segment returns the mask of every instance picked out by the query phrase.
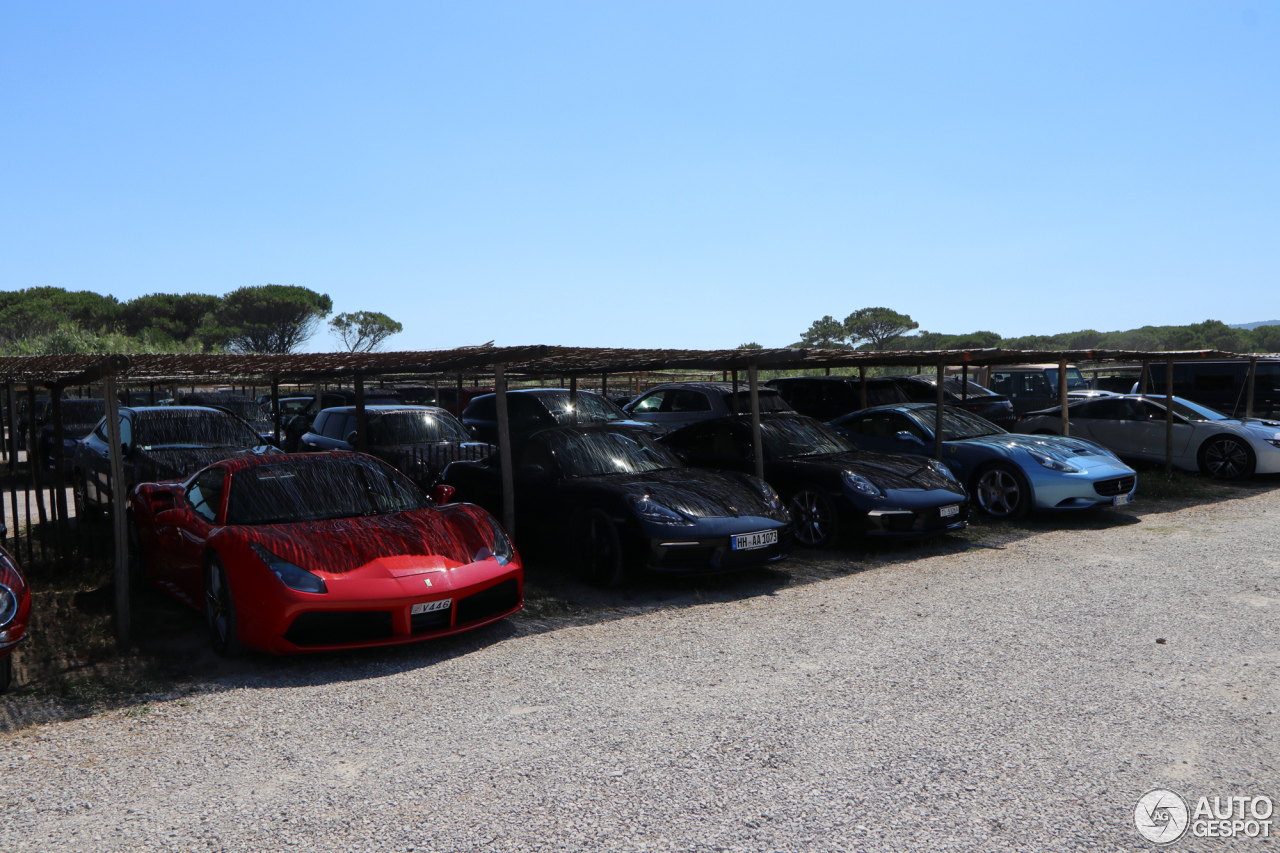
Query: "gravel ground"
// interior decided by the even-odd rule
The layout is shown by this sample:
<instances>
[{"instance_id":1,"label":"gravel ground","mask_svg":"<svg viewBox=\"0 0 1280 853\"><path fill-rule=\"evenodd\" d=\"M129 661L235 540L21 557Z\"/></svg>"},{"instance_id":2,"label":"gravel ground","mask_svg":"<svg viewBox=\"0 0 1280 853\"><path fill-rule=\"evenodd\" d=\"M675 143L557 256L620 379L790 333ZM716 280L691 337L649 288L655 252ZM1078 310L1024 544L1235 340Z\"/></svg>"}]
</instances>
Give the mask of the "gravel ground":
<instances>
[{"instance_id":1,"label":"gravel ground","mask_svg":"<svg viewBox=\"0 0 1280 853\"><path fill-rule=\"evenodd\" d=\"M191 695L28 728L4 737L0 850L216 850L673 850L1154 850L1133 829L1133 808L1141 793L1161 786L1191 797L1265 794L1279 799L1276 713L1280 702L1280 490L1235 499L1064 530L988 528L957 546L897 550L873 559L799 555L792 574L776 571L715 586L673 606L620 606L602 614L534 615L448 641L373 653L298 660L249 659ZM1273 849L1271 842L1185 839L1179 850Z\"/></svg>"}]
</instances>

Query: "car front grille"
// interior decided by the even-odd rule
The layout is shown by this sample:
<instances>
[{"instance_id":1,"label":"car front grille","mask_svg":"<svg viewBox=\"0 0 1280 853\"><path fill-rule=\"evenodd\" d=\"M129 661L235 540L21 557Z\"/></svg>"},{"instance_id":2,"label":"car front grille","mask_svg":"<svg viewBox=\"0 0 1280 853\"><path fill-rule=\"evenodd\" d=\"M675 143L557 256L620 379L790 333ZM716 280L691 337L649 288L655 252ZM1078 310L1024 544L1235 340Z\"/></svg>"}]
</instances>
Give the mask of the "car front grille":
<instances>
[{"instance_id":1,"label":"car front grille","mask_svg":"<svg viewBox=\"0 0 1280 853\"><path fill-rule=\"evenodd\" d=\"M1127 494L1133 490L1136 482L1136 475L1110 479L1100 481L1094 484L1094 488L1097 493L1102 496L1115 496L1123 494Z\"/></svg>"},{"instance_id":2,"label":"car front grille","mask_svg":"<svg viewBox=\"0 0 1280 853\"><path fill-rule=\"evenodd\" d=\"M411 622L410 629L413 634L450 628L453 607L441 610L414 615L410 617Z\"/></svg>"},{"instance_id":3,"label":"car front grille","mask_svg":"<svg viewBox=\"0 0 1280 853\"><path fill-rule=\"evenodd\" d=\"M301 614L294 620L284 638L298 646L335 645L372 641L393 636L392 612L387 611L314 611Z\"/></svg>"},{"instance_id":4,"label":"car front grille","mask_svg":"<svg viewBox=\"0 0 1280 853\"><path fill-rule=\"evenodd\" d=\"M510 610L520 604L520 594L518 581L514 578L509 579L470 596L461 599L455 606L457 615L456 624L460 625L490 617Z\"/></svg>"},{"instance_id":5,"label":"car front grille","mask_svg":"<svg viewBox=\"0 0 1280 853\"><path fill-rule=\"evenodd\" d=\"M692 570L709 568L716 550L715 546L684 546L682 547L669 547L664 550L659 559L658 567L665 569L687 569Z\"/></svg>"}]
</instances>

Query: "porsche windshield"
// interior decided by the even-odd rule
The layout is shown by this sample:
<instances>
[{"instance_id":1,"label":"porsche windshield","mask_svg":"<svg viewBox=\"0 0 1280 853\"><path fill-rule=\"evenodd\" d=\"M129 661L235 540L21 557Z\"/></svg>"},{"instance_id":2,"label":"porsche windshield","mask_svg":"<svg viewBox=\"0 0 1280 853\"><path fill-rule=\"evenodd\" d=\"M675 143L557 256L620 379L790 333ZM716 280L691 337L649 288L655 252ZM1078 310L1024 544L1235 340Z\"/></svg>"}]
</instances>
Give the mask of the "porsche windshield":
<instances>
[{"instance_id":1,"label":"porsche windshield","mask_svg":"<svg viewBox=\"0 0 1280 853\"><path fill-rule=\"evenodd\" d=\"M681 461L668 449L656 444L646 435L606 432L578 432L564 431L550 437L551 449L565 477L576 478L615 474L629 474L683 467Z\"/></svg>"},{"instance_id":2,"label":"porsche windshield","mask_svg":"<svg viewBox=\"0 0 1280 853\"><path fill-rule=\"evenodd\" d=\"M301 522L418 510L430 506L426 496L404 477L386 466L357 458L328 458L312 456L244 468L233 474L228 498L227 523L233 525L256 525Z\"/></svg>"},{"instance_id":3,"label":"porsche windshield","mask_svg":"<svg viewBox=\"0 0 1280 853\"><path fill-rule=\"evenodd\" d=\"M606 422L626 419L627 415L611 402L591 392L578 392L577 399L578 423ZM568 392L541 395L541 401L559 424L570 425L573 421L573 410L570 404L570 396Z\"/></svg>"},{"instance_id":4,"label":"porsche windshield","mask_svg":"<svg viewBox=\"0 0 1280 853\"><path fill-rule=\"evenodd\" d=\"M162 409L137 412L134 418L133 441L144 448L167 447L244 448L262 445L263 439L242 421L227 413L214 410L188 409Z\"/></svg>"},{"instance_id":5,"label":"porsche windshield","mask_svg":"<svg viewBox=\"0 0 1280 853\"><path fill-rule=\"evenodd\" d=\"M959 409L944 407L942 436L945 441L960 440L990 435L1006 434L1005 430L980 417ZM931 407L922 407L911 410L911 414L931 431L936 432L935 408Z\"/></svg>"},{"instance_id":6,"label":"porsche windshield","mask_svg":"<svg viewBox=\"0 0 1280 853\"><path fill-rule=\"evenodd\" d=\"M766 419L761 421L761 436L763 445L773 457L787 458L824 455L845 452L853 449L849 443L818 421L795 418Z\"/></svg>"},{"instance_id":7,"label":"porsche windshield","mask_svg":"<svg viewBox=\"0 0 1280 853\"><path fill-rule=\"evenodd\" d=\"M464 442L471 439L463 427L452 415L442 412L403 410L378 413L369 419L370 440L372 444L384 446L402 444L447 442L451 441Z\"/></svg>"}]
</instances>

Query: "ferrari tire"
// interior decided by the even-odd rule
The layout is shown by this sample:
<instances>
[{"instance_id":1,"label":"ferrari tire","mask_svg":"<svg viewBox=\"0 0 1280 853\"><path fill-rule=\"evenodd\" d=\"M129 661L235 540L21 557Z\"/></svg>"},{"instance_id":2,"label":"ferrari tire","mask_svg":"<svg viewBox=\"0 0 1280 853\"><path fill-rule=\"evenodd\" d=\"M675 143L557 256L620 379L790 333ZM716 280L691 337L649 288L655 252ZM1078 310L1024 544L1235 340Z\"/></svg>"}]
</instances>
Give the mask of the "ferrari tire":
<instances>
[{"instance_id":1,"label":"ferrari tire","mask_svg":"<svg viewBox=\"0 0 1280 853\"><path fill-rule=\"evenodd\" d=\"M811 548L827 548L832 546L838 541L840 534L840 521L837 508L829 496L816 486L805 486L794 492L787 504L794 521L795 538L801 545Z\"/></svg>"},{"instance_id":2,"label":"ferrari tire","mask_svg":"<svg viewBox=\"0 0 1280 853\"><path fill-rule=\"evenodd\" d=\"M1032 501L1030 486L1022 472L1014 466L1004 463L993 463L982 468L976 473L970 485L971 493L981 509L989 516L1000 519L1014 519L1024 517L1030 512Z\"/></svg>"},{"instance_id":3,"label":"ferrari tire","mask_svg":"<svg viewBox=\"0 0 1280 853\"><path fill-rule=\"evenodd\" d=\"M239 654L241 649L237 633L236 608L233 595L229 584L225 567L217 554L212 554L207 560L205 566L205 602L206 622L211 645L217 654L227 657L233 657Z\"/></svg>"},{"instance_id":4,"label":"ferrari tire","mask_svg":"<svg viewBox=\"0 0 1280 853\"><path fill-rule=\"evenodd\" d=\"M578 575L583 581L599 587L608 588L619 586L625 578L625 565L620 536L616 524L602 509L591 509L580 514L576 520L572 535L575 568Z\"/></svg>"},{"instance_id":5,"label":"ferrari tire","mask_svg":"<svg viewBox=\"0 0 1280 853\"><path fill-rule=\"evenodd\" d=\"M1224 480L1237 480L1252 474L1256 465L1256 458L1251 447L1244 441L1231 435L1221 435L1210 438L1202 445L1199 456L1200 467L1203 472L1217 479Z\"/></svg>"}]
</instances>

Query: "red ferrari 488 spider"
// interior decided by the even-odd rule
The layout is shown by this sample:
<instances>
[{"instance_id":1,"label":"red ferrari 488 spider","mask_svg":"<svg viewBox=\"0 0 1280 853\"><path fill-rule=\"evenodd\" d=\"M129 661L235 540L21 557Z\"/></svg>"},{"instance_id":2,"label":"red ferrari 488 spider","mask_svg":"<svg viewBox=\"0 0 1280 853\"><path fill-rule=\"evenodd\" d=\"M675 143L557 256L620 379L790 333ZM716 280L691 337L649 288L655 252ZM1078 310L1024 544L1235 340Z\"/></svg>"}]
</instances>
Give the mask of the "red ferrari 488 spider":
<instances>
[{"instance_id":1,"label":"red ferrari 488 spider","mask_svg":"<svg viewBox=\"0 0 1280 853\"><path fill-rule=\"evenodd\" d=\"M206 613L211 642L218 653L233 654L243 645L276 653L294 653L411 642L469 630L509 616L522 608L523 569L518 555L498 522L481 508L467 504L444 505L453 490L440 486L433 501L405 476L378 459L359 453L336 453L238 457L213 464L181 484L140 484L130 497L130 547L136 575Z\"/></svg>"}]
</instances>

